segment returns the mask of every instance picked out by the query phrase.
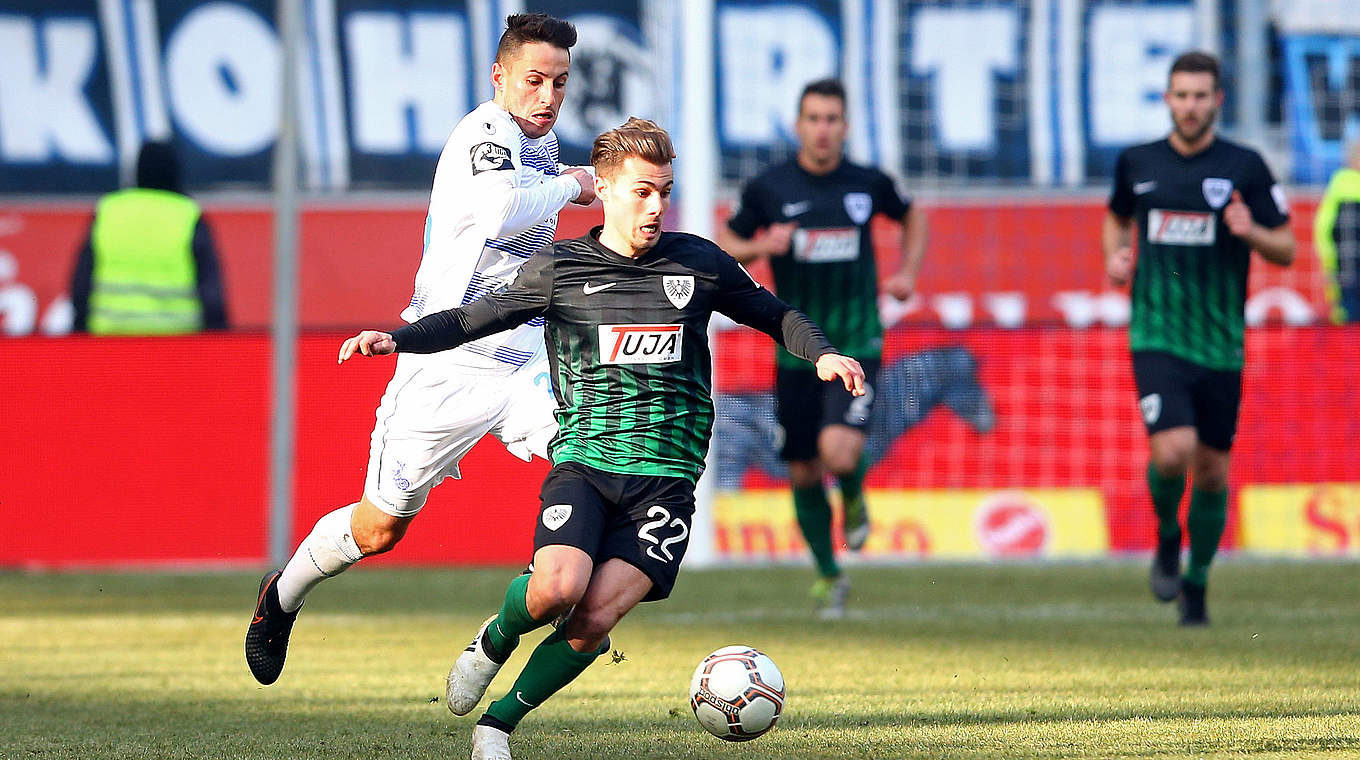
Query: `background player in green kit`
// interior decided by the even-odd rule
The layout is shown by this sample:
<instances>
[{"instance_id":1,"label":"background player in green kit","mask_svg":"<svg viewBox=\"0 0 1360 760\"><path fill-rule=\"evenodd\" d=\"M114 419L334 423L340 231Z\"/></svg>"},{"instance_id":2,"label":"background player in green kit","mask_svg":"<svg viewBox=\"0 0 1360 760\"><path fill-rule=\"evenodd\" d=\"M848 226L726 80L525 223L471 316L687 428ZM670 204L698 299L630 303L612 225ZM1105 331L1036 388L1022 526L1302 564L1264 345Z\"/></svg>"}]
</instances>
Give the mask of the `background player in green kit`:
<instances>
[{"instance_id":1,"label":"background player in green kit","mask_svg":"<svg viewBox=\"0 0 1360 760\"><path fill-rule=\"evenodd\" d=\"M560 430L549 448L554 466L543 483L531 573L512 581L499 614L486 622L448 675L448 707L459 715L471 712L522 636L570 610L570 615L537 646L507 695L491 704L474 729L472 758L509 759L508 736L525 715L585 670L609 645L608 633L636 603L668 597L687 546L694 505L694 485L702 470L713 422L707 325L714 310L768 333L794 354L813 364L822 380L840 379L848 393L864 394L864 373L857 361L837 353L814 323L761 287L728 255L703 237L660 231L673 183L671 142L666 132L649 121L634 119L596 139L591 153L605 222L580 239L559 242L528 259L513 284L462 308L431 314L390 334L368 330L346 341L339 355L436 352L544 316Z\"/></svg>"},{"instance_id":2,"label":"background player in green kit","mask_svg":"<svg viewBox=\"0 0 1360 760\"><path fill-rule=\"evenodd\" d=\"M1192 51L1175 59L1164 98L1174 122L1168 138L1124 150L1118 158L1102 239L1107 275L1117 287L1132 281L1130 341L1140 409L1149 434L1150 460L1147 477L1158 524L1158 546L1149 577L1153 594L1163 602L1179 598L1182 625L1208 624L1205 597L1208 570L1226 524L1229 453L1236 429L1244 354L1244 311L1251 249L1276 265L1289 266L1295 254L1285 197L1258 153L1215 136L1214 122L1223 101L1216 58ZM1180 573L1182 535L1178 512L1189 471L1193 485L1187 521L1190 549L1188 566ZM1136 260L1129 243L1134 224L1139 234Z\"/></svg>"},{"instance_id":3,"label":"background player in green kit","mask_svg":"<svg viewBox=\"0 0 1360 760\"><path fill-rule=\"evenodd\" d=\"M752 179L744 189L738 211L717 234L717 242L741 262L769 257L777 294L823 327L831 341L862 361L871 382L878 374L883 334L878 308L878 276L870 225L872 216L883 215L902 224L902 258L898 271L884 281L884 290L903 301L912 295L926 246L927 223L923 212L899 196L890 177L878 170L845 161L843 151L847 133L844 89L838 80L828 79L810 82L801 93L795 129L799 147L793 159L772 167ZM776 415L784 436L782 456L788 463L797 521L816 561L819 577L812 590L824 617L842 617L849 585L836 560L831 538L831 508L822 482L828 472L838 481L844 506L844 528L847 546L860 550L871 530L863 493L865 436L874 400L872 381L867 394L857 399L819 381L804 364L782 350L777 356Z\"/></svg>"}]
</instances>

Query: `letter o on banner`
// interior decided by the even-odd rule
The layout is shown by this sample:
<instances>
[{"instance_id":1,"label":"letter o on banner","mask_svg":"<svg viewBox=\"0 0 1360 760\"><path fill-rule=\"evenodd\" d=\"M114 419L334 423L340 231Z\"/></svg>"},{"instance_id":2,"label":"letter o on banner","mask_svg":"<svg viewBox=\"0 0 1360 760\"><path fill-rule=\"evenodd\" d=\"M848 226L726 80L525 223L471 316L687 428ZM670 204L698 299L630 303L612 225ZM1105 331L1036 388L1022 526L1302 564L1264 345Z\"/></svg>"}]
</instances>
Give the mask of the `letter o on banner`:
<instances>
[{"instance_id":1,"label":"letter o on banner","mask_svg":"<svg viewBox=\"0 0 1360 760\"><path fill-rule=\"evenodd\" d=\"M254 154L270 146L277 136L280 94L278 76L281 54L278 38L267 22L249 9L224 3L211 3L190 12L172 34L167 46L165 66L170 99L177 125L204 150L229 156Z\"/></svg>"}]
</instances>

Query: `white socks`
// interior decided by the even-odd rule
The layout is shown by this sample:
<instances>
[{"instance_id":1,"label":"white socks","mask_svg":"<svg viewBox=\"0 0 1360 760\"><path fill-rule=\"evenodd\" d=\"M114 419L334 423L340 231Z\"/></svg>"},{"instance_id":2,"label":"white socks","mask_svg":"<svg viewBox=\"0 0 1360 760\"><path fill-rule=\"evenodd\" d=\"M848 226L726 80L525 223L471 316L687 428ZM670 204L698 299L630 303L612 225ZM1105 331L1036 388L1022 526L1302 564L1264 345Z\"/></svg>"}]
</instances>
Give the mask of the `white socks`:
<instances>
[{"instance_id":1,"label":"white socks","mask_svg":"<svg viewBox=\"0 0 1360 760\"><path fill-rule=\"evenodd\" d=\"M306 595L323 580L339 574L360 560L363 555L351 534L351 519L356 503L327 513L317 521L312 531L302 542L283 570L277 582L280 606L286 612L293 612L300 608Z\"/></svg>"}]
</instances>

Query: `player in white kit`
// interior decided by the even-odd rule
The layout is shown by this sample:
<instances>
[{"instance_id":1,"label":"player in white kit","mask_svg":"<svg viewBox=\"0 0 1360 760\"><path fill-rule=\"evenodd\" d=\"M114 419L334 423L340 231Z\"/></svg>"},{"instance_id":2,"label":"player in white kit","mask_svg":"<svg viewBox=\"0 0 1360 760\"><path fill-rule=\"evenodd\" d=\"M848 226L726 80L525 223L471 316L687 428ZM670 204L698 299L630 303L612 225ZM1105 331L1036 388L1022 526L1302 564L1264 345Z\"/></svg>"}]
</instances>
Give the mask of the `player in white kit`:
<instances>
[{"instance_id":1,"label":"player in white kit","mask_svg":"<svg viewBox=\"0 0 1360 760\"><path fill-rule=\"evenodd\" d=\"M379 405L362 499L322 516L283 569L266 573L245 642L246 659L254 677L262 684L274 683L282 671L291 627L307 593L324 579L335 576L364 557L392 550L422 507L431 488L446 477L460 477L458 462L488 432L502 441L511 452L528 461L534 453L546 459L546 445L556 431L541 320L435 355L403 355ZM510 15L492 69L493 99L476 108L456 125L438 160L425 228L425 246L410 305L400 315L407 321L470 302L511 282L527 257L554 241L558 213L569 201L587 205L594 200L594 179L585 169L559 166L554 124L563 99L576 32L571 24L544 14Z\"/></svg>"}]
</instances>

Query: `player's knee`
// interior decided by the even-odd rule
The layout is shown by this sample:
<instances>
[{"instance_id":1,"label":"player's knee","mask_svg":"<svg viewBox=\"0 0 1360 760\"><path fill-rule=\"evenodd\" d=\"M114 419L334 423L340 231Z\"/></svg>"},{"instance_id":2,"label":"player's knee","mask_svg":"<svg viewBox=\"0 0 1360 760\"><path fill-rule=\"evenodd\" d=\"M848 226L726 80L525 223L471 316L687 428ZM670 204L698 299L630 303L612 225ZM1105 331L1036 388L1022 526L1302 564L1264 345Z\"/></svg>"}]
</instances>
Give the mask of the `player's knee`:
<instances>
[{"instance_id":1,"label":"player's knee","mask_svg":"<svg viewBox=\"0 0 1360 760\"><path fill-rule=\"evenodd\" d=\"M1185 448L1168 446L1164 446L1157 450L1153 451L1151 457L1152 464L1159 474L1165 477L1176 477L1185 475L1189 469L1193 453L1193 447Z\"/></svg>"},{"instance_id":2,"label":"player's knee","mask_svg":"<svg viewBox=\"0 0 1360 760\"><path fill-rule=\"evenodd\" d=\"M789 462L789 473L791 486L796 489L809 488L821 484L823 472L818 462Z\"/></svg>"},{"instance_id":3,"label":"player's knee","mask_svg":"<svg viewBox=\"0 0 1360 760\"><path fill-rule=\"evenodd\" d=\"M396 547L406 531L387 527L365 526L354 528L353 535L355 542L365 556L385 553Z\"/></svg>"},{"instance_id":4,"label":"player's knee","mask_svg":"<svg viewBox=\"0 0 1360 760\"><path fill-rule=\"evenodd\" d=\"M833 476L842 477L855 474L859 463L859 451L834 451L823 457L825 467Z\"/></svg>"},{"instance_id":5,"label":"player's knee","mask_svg":"<svg viewBox=\"0 0 1360 760\"><path fill-rule=\"evenodd\" d=\"M378 520L368 520L357 514L351 527L355 543L365 556L385 553L393 549L404 536L409 522L408 520L391 518Z\"/></svg>"},{"instance_id":6,"label":"player's knee","mask_svg":"<svg viewBox=\"0 0 1360 760\"><path fill-rule=\"evenodd\" d=\"M528 592L532 614L536 611L555 616L577 604L583 596L589 580L588 575L584 580L576 578L573 574L562 572L543 572L537 569L530 581ZM580 611L573 612L572 619L576 618Z\"/></svg>"},{"instance_id":7,"label":"player's knee","mask_svg":"<svg viewBox=\"0 0 1360 760\"><path fill-rule=\"evenodd\" d=\"M570 639L586 642L587 646L577 651L587 651L604 640L620 618L613 610L606 608L595 608L591 609L578 607L569 619L564 634Z\"/></svg>"},{"instance_id":8,"label":"player's knee","mask_svg":"<svg viewBox=\"0 0 1360 760\"><path fill-rule=\"evenodd\" d=\"M1208 492L1218 492L1226 490L1228 486L1228 474L1226 470L1215 466L1197 466L1194 470L1192 477L1194 487L1198 490Z\"/></svg>"}]
</instances>

